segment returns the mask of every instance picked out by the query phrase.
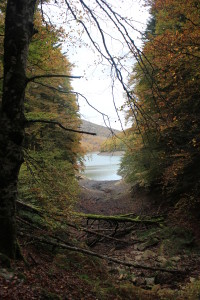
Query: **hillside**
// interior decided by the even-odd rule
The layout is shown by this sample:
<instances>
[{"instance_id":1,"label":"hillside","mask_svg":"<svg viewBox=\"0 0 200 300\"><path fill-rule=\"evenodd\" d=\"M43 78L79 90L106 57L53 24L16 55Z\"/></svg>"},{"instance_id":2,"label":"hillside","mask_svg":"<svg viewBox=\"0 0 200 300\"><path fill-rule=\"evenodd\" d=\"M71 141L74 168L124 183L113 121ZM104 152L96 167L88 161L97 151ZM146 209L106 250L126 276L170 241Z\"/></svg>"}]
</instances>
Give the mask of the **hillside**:
<instances>
[{"instance_id":1,"label":"hillside","mask_svg":"<svg viewBox=\"0 0 200 300\"><path fill-rule=\"evenodd\" d=\"M85 131L91 132L95 132L97 135L98 136L99 136L107 138L112 136L111 129L105 126L98 125L94 123L84 120L82 120L82 124L81 129ZM113 129L112 129L115 134L119 133L121 131Z\"/></svg>"},{"instance_id":2,"label":"hillside","mask_svg":"<svg viewBox=\"0 0 200 300\"><path fill-rule=\"evenodd\" d=\"M84 134L83 133L81 142L82 146L86 152L95 151L99 151L100 149L101 144L108 138L112 137L112 133L110 129L108 127L99 125L96 124L88 121L82 120L82 124L81 129L82 130L93 133L96 133L96 136L92 136ZM114 130L112 131L116 134L120 133L120 131L118 130Z\"/></svg>"}]
</instances>

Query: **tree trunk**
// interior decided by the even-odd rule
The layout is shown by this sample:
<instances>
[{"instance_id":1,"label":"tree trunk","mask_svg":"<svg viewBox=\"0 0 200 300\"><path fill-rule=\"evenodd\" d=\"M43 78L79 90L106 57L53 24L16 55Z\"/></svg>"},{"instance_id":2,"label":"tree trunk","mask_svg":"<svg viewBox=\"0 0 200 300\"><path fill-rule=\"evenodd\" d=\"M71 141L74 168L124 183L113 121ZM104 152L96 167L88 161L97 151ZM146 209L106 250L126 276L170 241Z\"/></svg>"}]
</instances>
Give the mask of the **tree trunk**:
<instances>
[{"instance_id":1,"label":"tree trunk","mask_svg":"<svg viewBox=\"0 0 200 300\"><path fill-rule=\"evenodd\" d=\"M34 12L36 4L36 0L8 0L7 4L5 26L4 53L4 77L2 103L0 110L0 252L5 254L10 257L15 258L17 248L16 237L15 210L17 195L17 186L19 170L23 160L23 154L22 145L24 137L24 125L25 121L24 112L24 98L26 83L26 66L29 43L34 30L33 21Z\"/></svg>"}]
</instances>

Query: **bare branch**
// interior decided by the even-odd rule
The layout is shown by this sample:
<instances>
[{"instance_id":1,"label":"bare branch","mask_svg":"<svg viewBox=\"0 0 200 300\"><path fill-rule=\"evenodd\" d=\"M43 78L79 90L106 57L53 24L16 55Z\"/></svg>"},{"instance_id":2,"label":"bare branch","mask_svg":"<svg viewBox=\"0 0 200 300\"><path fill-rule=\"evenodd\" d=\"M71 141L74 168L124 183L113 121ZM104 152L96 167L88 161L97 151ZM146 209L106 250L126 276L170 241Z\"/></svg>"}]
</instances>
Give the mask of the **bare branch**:
<instances>
[{"instance_id":1,"label":"bare branch","mask_svg":"<svg viewBox=\"0 0 200 300\"><path fill-rule=\"evenodd\" d=\"M93 133L85 131L77 130L69 128L64 127L60 122L56 121L47 120L41 119L33 120L35 119L29 119L31 120L27 120L26 123L41 123L52 124L57 125L64 130L68 131L73 132L84 134L92 135L95 136L96 134L97 133Z\"/></svg>"},{"instance_id":2,"label":"bare branch","mask_svg":"<svg viewBox=\"0 0 200 300\"><path fill-rule=\"evenodd\" d=\"M112 78L112 95L113 103L118 119L119 123L120 121L121 128L124 134L125 136L126 134L123 127L122 122L119 115L118 109L116 105L115 99L114 88L114 78Z\"/></svg>"},{"instance_id":3,"label":"bare branch","mask_svg":"<svg viewBox=\"0 0 200 300\"><path fill-rule=\"evenodd\" d=\"M112 130L109 118L109 116L100 111L92 105L84 95L78 92L72 91L73 90L65 91L66 90L56 88L52 86L50 86L46 84L40 83L42 82L36 82L35 80L35 84L36 83L47 88L51 89L51 90L59 92L65 94L74 94L78 98L79 96L83 98L89 106L100 114L102 115L105 126L110 130L112 135L115 135L114 131ZM108 124L106 123L108 122ZM107 119L107 122L106 121Z\"/></svg>"},{"instance_id":4,"label":"bare branch","mask_svg":"<svg viewBox=\"0 0 200 300\"><path fill-rule=\"evenodd\" d=\"M102 56L107 60L109 61L109 58L104 55L100 49L100 46L95 42L90 33L88 30L87 26L85 24L82 20L77 18L76 14L73 10L71 6L69 4L67 0L65 0L65 2L74 19L82 25L88 36L90 40L95 48L101 55Z\"/></svg>"},{"instance_id":5,"label":"bare branch","mask_svg":"<svg viewBox=\"0 0 200 300\"><path fill-rule=\"evenodd\" d=\"M34 79L47 78L66 78L75 79L79 79L83 77L81 76L74 76L59 74L46 74L42 75L38 75L28 78L27 79L27 85L30 82L36 80Z\"/></svg>"},{"instance_id":6,"label":"bare branch","mask_svg":"<svg viewBox=\"0 0 200 300\"><path fill-rule=\"evenodd\" d=\"M95 235L102 238L114 241L120 243L133 244L140 241L141 240L131 240L131 242L115 238L113 236L102 234L98 232L87 229L81 227L81 229L80 230L90 234Z\"/></svg>"},{"instance_id":7,"label":"bare branch","mask_svg":"<svg viewBox=\"0 0 200 300\"><path fill-rule=\"evenodd\" d=\"M43 23L45 23L47 31L49 31L49 23L54 29L55 27L52 23L48 15L46 14L45 13L43 9L43 0L41 0L40 7L41 14ZM48 18L48 22L46 21L44 15Z\"/></svg>"}]
</instances>

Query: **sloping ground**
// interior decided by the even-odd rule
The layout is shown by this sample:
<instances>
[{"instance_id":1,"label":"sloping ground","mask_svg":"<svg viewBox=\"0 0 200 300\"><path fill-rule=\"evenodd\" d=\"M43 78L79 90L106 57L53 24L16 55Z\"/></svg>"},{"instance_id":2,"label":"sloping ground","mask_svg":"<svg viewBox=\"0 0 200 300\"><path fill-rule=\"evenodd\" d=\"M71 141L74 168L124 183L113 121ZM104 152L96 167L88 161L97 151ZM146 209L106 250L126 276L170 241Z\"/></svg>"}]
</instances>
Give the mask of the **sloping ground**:
<instances>
[{"instance_id":1,"label":"sloping ground","mask_svg":"<svg viewBox=\"0 0 200 300\"><path fill-rule=\"evenodd\" d=\"M177 219L164 216L164 208L159 207L158 202L158 196L149 193L138 189L131 191L129 186L122 181L93 181L84 179L80 181L81 189L81 195L80 202L77 209L86 214L85 219L88 221L84 224L88 230L100 233L100 237L88 234L86 238L87 244L91 247L93 251L112 257L131 264L136 264L141 267L132 269L122 266L118 267L111 265L109 270L122 282L127 280L132 283L133 287L138 286L152 291L156 291L156 299L199 299L200 291L200 260L199 243L192 232L187 225ZM163 221L149 225L142 222L136 223L129 223L129 220L117 223L117 219L107 218L102 219L102 215L109 216L124 216L140 220L148 218L163 218ZM165 214L169 213L166 207ZM143 269L142 266L148 267Z\"/></svg>"},{"instance_id":2,"label":"sloping ground","mask_svg":"<svg viewBox=\"0 0 200 300\"><path fill-rule=\"evenodd\" d=\"M88 132L95 133L96 133L97 136L99 136L107 138L112 136L112 134L111 129L105 126L103 126L84 120L82 120L82 122L81 129ZM120 132L119 130L112 129L112 131L116 134Z\"/></svg>"},{"instance_id":3,"label":"sloping ground","mask_svg":"<svg viewBox=\"0 0 200 300\"><path fill-rule=\"evenodd\" d=\"M189 229L177 220L172 223L172 219L161 216L155 204L156 198L141 190L130 191L130 187L121 181L100 182L80 180L81 190L80 200L76 208L78 216L70 222L63 219L62 227L57 228L54 222L54 229L46 226L45 219L41 219L35 208L31 211L29 205L28 211L18 210L18 216L17 221L19 238L24 260L13 262L0 255L0 299L13 300L34 299L65 300L148 300L198 300L200 293L200 260L199 249L195 237ZM158 220L150 224L144 220ZM114 218L109 219L109 215L115 215ZM99 259L94 253L104 259ZM84 248L87 252L79 251Z\"/></svg>"},{"instance_id":4,"label":"sloping ground","mask_svg":"<svg viewBox=\"0 0 200 300\"><path fill-rule=\"evenodd\" d=\"M81 199L78 205L78 209L83 212L87 213L96 214L114 215L121 214L127 214L133 212L138 215L147 213L148 215L150 212L150 210L155 213L156 208L151 203L155 202L155 198L152 199L153 196L148 195L148 193L141 190L137 190L137 197L133 202L133 196L136 191L131 191L130 186L123 181L124 180L118 181L97 181L85 179L80 180L81 192Z\"/></svg>"}]
</instances>

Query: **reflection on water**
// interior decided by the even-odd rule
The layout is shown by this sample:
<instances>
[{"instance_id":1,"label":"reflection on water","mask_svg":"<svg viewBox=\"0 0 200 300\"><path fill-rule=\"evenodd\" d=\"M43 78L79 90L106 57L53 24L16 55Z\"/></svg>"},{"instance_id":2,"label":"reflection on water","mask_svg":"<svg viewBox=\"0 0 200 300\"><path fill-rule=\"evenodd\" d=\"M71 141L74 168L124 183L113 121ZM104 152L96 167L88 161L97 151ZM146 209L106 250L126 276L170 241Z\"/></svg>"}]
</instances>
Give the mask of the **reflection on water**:
<instances>
[{"instance_id":1,"label":"reflection on water","mask_svg":"<svg viewBox=\"0 0 200 300\"><path fill-rule=\"evenodd\" d=\"M100 181L101 180L118 180L122 177L118 175L117 172L118 171L121 158L120 154L115 156L109 155L99 155L96 153L91 153L87 155L86 154L84 163L85 165L84 175L88 178L94 180Z\"/></svg>"}]
</instances>

